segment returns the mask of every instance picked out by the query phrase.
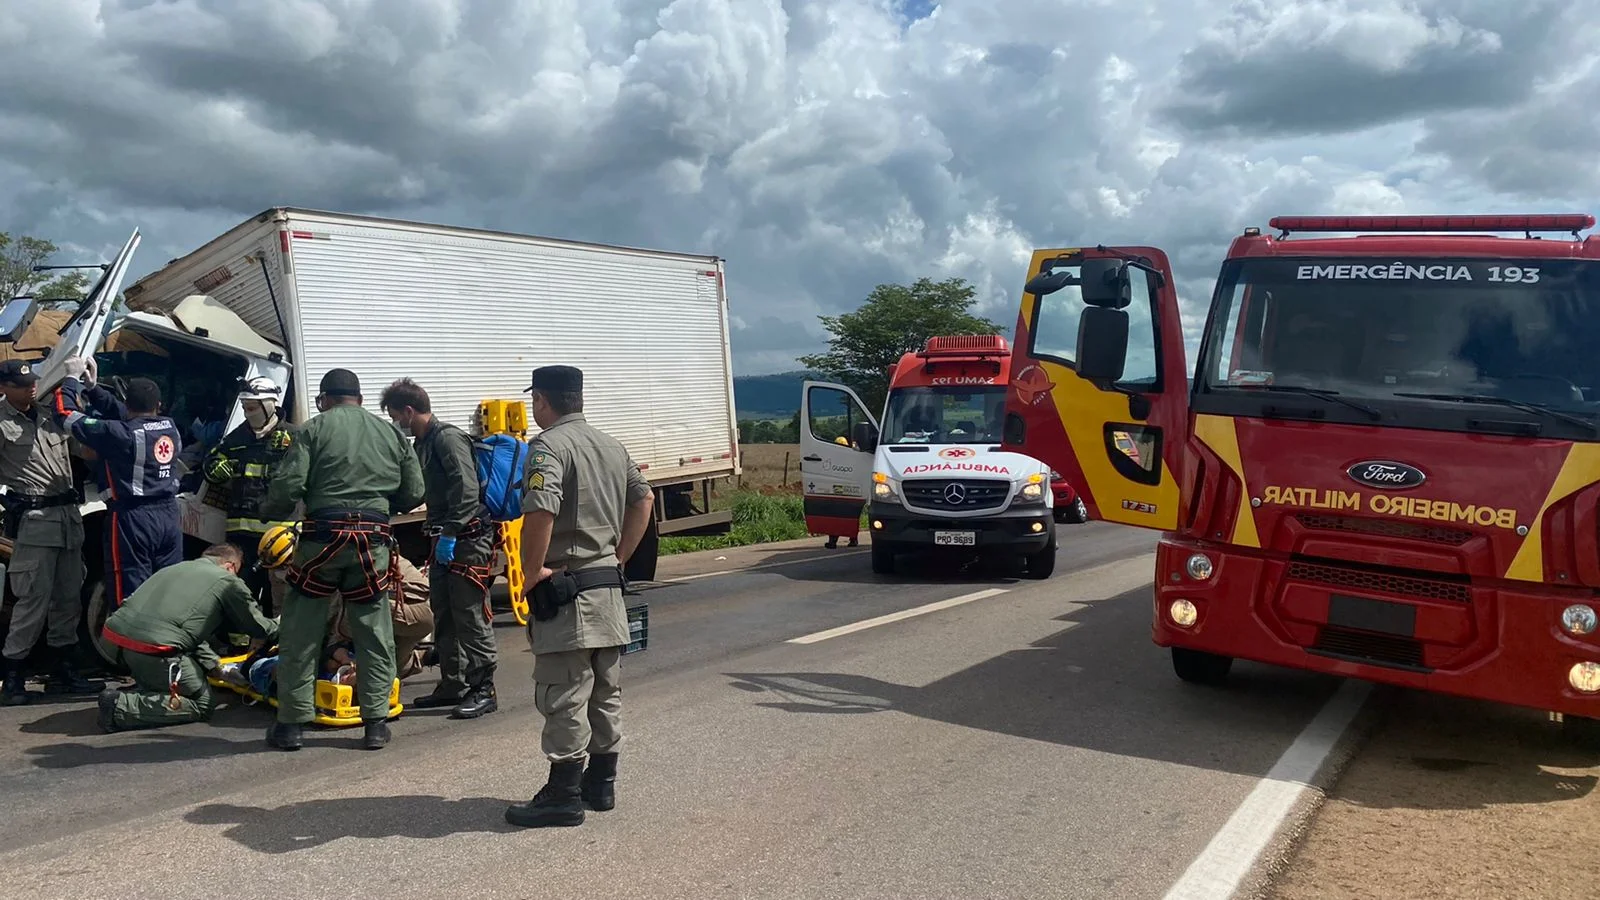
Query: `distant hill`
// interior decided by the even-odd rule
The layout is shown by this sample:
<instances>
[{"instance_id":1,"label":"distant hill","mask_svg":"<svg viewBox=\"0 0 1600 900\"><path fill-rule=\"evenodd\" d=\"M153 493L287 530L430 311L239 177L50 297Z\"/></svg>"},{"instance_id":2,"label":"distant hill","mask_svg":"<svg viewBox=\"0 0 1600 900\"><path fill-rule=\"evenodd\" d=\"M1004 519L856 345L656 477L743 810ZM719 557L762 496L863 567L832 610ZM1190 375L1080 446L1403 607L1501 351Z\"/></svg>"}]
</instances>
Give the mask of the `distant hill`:
<instances>
[{"instance_id":1,"label":"distant hill","mask_svg":"<svg viewBox=\"0 0 1600 900\"><path fill-rule=\"evenodd\" d=\"M739 419L789 419L799 410L801 385L808 378L819 377L803 370L756 376L736 376L733 381L737 414Z\"/></svg>"}]
</instances>

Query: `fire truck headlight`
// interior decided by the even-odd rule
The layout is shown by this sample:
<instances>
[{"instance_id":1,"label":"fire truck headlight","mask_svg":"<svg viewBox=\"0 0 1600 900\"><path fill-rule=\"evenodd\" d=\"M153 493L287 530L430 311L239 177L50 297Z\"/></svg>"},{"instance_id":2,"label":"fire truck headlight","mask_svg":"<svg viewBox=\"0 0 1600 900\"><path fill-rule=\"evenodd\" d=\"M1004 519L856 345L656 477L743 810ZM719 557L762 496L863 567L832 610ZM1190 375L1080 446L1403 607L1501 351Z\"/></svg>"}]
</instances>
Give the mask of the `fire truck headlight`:
<instances>
[{"instance_id":1,"label":"fire truck headlight","mask_svg":"<svg viewBox=\"0 0 1600 900\"><path fill-rule=\"evenodd\" d=\"M1575 690L1590 694L1600 692L1600 663L1585 661L1573 665L1569 672L1569 683Z\"/></svg>"},{"instance_id":2,"label":"fire truck headlight","mask_svg":"<svg viewBox=\"0 0 1600 900\"><path fill-rule=\"evenodd\" d=\"M1184 599L1178 599L1171 602L1169 606L1169 617L1178 627L1188 628L1195 624L1198 618L1198 610L1191 601Z\"/></svg>"},{"instance_id":3,"label":"fire truck headlight","mask_svg":"<svg viewBox=\"0 0 1600 900\"><path fill-rule=\"evenodd\" d=\"M1572 635L1586 635L1592 633L1597 627L1597 615L1591 607L1583 604L1575 604L1566 608L1561 616L1562 627Z\"/></svg>"},{"instance_id":4,"label":"fire truck headlight","mask_svg":"<svg viewBox=\"0 0 1600 900\"><path fill-rule=\"evenodd\" d=\"M1187 573L1191 579L1202 581L1209 579L1214 573L1213 565L1209 557L1201 553L1195 553L1189 557L1186 563Z\"/></svg>"}]
</instances>

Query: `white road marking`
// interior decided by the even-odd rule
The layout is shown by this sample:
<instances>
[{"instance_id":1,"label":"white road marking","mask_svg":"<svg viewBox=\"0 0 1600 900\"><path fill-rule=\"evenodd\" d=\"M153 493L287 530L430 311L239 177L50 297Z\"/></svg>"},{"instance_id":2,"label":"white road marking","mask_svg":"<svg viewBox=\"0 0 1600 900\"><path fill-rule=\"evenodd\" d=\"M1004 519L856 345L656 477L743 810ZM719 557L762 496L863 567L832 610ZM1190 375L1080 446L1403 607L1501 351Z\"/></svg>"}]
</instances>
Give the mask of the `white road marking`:
<instances>
[{"instance_id":1,"label":"white road marking","mask_svg":"<svg viewBox=\"0 0 1600 900\"><path fill-rule=\"evenodd\" d=\"M867 547L855 549L841 550L832 553L809 557L802 559L793 559L761 564L752 566L678 576L650 582L653 585L669 585L685 583L695 580L718 576L743 573L785 566L794 565L831 559L841 556L857 555L866 552Z\"/></svg>"},{"instance_id":2,"label":"white road marking","mask_svg":"<svg viewBox=\"0 0 1600 900\"><path fill-rule=\"evenodd\" d=\"M1232 897L1282 823L1295 806L1331 750L1358 713L1371 690L1371 683L1350 679L1345 681L1262 779L1165 896L1165 900L1225 900Z\"/></svg>"},{"instance_id":3,"label":"white road marking","mask_svg":"<svg viewBox=\"0 0 1600 900\"><path fill-rule=\"evenodd\" d=\"M917 616L938 611L982 599L1005 593L1007 589L991 588L868 619L799 637L788 639L787 643L810 644Z\"/></svg>"}]
</instances>

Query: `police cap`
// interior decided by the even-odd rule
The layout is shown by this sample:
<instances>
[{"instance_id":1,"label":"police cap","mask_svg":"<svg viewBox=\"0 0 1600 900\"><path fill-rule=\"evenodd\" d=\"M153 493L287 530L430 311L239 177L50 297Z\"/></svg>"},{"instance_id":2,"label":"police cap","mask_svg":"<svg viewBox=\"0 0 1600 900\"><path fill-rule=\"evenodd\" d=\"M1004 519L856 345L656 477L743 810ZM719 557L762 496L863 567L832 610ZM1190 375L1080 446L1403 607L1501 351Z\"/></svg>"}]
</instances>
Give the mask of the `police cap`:
<instances>
[{"instance_id":1,"label":"police cap","mask_svg":"<svg viewBox=\"0 0 1600 900\"><path fill-rule=\"evenodd\" d=\"M563 365L550 365L537 368L532 371L530 387L523 392L538 390L556 394L565 393L581 393L583 384L582 371L576 367Z\"/></svg>"},{"instance_id":2,"label":"police cap","mask_svg":"<svg viewBox=\"0 0 1600 900\"><path fill-rule=\"evenodd\" d=\"M361 396L361 390L358 376L350 370L341 368L336 368L328 371L322 378L319 389L322 394L332 396L340 395L347 396Z\"/></svg>"},{"instance_id":3,"label":"police cap","mask_svg":"<svg viewBox=\"0 0 1600 900\"><path fill-rule=\"evenodd\" d=\"M0 362L0 382L9 386L24 387L34 384L39 380L39 376L34 372L33 366L29 361L18 359L8 359Z\"/></svg>"}]
</instances>

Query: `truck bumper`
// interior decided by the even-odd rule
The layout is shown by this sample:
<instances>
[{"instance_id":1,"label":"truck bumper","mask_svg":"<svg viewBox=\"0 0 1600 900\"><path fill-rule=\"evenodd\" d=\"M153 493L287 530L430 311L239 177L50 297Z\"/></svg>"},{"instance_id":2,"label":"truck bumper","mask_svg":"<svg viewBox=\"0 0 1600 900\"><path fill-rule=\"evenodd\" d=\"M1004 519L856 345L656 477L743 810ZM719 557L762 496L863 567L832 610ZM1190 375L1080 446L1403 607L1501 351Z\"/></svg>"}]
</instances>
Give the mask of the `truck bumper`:
<instances>
[{"instance_id":1,"label":"truck bumper","mask_svg":"<svg viewBox=\"0 0 1600 900\"><path fill-rule=\"evenodd\" d=\"M1220 545L1165 537L1157 544L1152 637L1157 646L1184 648L1247 660L1579 716L1600 718L1600 693L1582 693L1569 683L1569 673L1581 662L1600 664L1600 630L1576 637L1562 629L1562 613L1569 605L1584 604L1600 612L1592 592L1537 585L1491 586L1413 575L1385 574L1332 562L1271 558ZM1171 606L1180 599L1192 603L1197 617L1187 628L1176 624ZM1210 560L1212 576L1202 580L1189 575L1188 560L1199 552Z\"/></svg>"},{"instance_id":2,"label":"truck bumper","mask_svg":"<svg viewBox=\"0 0 1600 900\"><path fill-rule=\"evenodd\" d=\"M922 515L896 504L871 503L869 507L869 527L874 541L884 541L907 547L927 547L946 546L982 549L1007 549L1022 553L1038 552L1048 545L1053 525L1052 511L1043 507L1020 511L1009 511L996 516L961 518L945 518ZM939 534L959 535L955 542L941 542Z\"/></svg>"}]
</instances>

